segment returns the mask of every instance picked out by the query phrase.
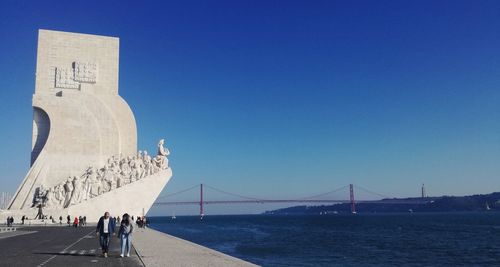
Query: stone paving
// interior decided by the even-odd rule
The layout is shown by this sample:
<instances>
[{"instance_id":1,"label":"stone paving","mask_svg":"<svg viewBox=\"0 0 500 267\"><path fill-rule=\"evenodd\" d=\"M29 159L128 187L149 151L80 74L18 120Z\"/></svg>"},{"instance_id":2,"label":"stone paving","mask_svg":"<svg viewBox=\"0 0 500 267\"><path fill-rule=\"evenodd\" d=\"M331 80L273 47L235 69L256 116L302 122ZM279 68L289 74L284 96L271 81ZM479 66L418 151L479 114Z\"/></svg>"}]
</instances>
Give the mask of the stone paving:
<instances>
[{"instance_id":1,"label":"stone paving","mask_svg":"<svg viewBox=\"0 0 500 267\"><path fill-rule=\"evenodd\" d=\"M8 236L2 239L3 232L0 236L0 266L69 266L73 267L82 266L144 266L132 248L131 258L119 258L119 241L116 236L111 239L109 258L105 258L101 256L98 239L95 233L95 226L83 227L76 228L61 226L49 226L47 227L19 227L16 232L16 236Z\"/></svg>"},{"instance_id":2,"label":"stone paving","mask_svg":"<svg viewBox=\"0 0 500 267\"><path fill-rule=\"evenodd\" d=\"M138 229L134 234L133 243L144 264L149 267L164 266L185 266L196 267L200 266L206 267L211 266L215 267L224 266L258 266L242 260L219 252L190 242L185 240L174 237L152 229Z\"/></svg>"}]
</instances>

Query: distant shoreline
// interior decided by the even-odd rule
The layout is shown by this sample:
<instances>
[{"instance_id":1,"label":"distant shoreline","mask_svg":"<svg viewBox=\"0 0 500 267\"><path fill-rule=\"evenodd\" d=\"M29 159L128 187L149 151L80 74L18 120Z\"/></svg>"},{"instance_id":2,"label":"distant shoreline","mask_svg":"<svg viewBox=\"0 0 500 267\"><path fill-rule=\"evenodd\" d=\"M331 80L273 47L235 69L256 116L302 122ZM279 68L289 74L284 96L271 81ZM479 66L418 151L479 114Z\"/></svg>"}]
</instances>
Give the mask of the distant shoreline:
<instances>
[{"instance_id":1,"label":"distant shoreline","mask_svg":"<svg viewBox=\"0 0 500 267\"><path fill-rule=\"evenodd\" d=\"M332 213L323 214L305 213L270 213L270 211L265 211L267 212L252 214L221 214L205 215L205 219L207 217L251 217L255 216L262 217L268 216L272 217L273 216L277 217L281 216L285 217L288 216L332 216L355 216L349 212L340 212L336 214ZM480 210L476 211L427 211L415 212L411 213L407 211L399 212L359 212L355 215L408 215L415 214L422 215L457 214L472 214L476 213L480 214L491 213L498 213L500 210ZM164 216L156 215L147 217L150 219L149 223L154 224L159 223L154 220L157 219L170 218L170 216ZM181 218L196 218L200 215L177 215L177 219Z\"/></svg>"},{"instance_id":2,"label":"distant shoreline","mask_svg":"<svg viewBox=\"0 0 500 267\"><path fill-rule=\"evenodd\" d=\"M500 211L500 192L495 192L490 194L482 194L466 196L448 196L417 198L400 198L384 199L376 202L366 203L356 203L356 213L404 213L427 212L431 213L442 212L463 212ZM351 213L350 203L338 203L340 204L327 205L309 206L303 205L268 211L263 214L269 215L310 215L314 214L319 215ZM427 200L426 204L396 204L384 203L384 201L396 201L417 200L415 199Z\"/></svg>"}]
</instances>

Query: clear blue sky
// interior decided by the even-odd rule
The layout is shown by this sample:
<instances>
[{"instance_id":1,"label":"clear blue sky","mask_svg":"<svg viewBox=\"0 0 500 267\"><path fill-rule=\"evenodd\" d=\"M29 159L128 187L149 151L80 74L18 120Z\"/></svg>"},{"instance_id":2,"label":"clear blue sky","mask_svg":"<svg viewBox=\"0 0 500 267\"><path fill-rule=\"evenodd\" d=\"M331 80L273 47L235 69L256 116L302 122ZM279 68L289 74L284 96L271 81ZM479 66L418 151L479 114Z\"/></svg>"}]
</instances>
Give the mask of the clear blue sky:
<instances>
[{"instance_id":1,"label":"clear blue sky","mask_svg":"<svg viewBox=\"0 0 500 267\"><path fill-rule=\"evenodd\" d=\"M114 36L120 37L120 93L135 112L138 127L139 147L153 151L158 138L165 137L170 148L174 177L162 194L171 193L201 182L229 191L260 197L298 197L324 192L353 182L388 196L417 196L421 182L425 182L430 195L488 193L500 189L500 1L139 1L86 1L1 1L0 6L0 136L0 191L15 191L29 168L32 119L31 98L34 88L38 28ZM240 208L210 207L212 212L257 211L263 207L248 206Z\"/></svg>"}]
</instances>

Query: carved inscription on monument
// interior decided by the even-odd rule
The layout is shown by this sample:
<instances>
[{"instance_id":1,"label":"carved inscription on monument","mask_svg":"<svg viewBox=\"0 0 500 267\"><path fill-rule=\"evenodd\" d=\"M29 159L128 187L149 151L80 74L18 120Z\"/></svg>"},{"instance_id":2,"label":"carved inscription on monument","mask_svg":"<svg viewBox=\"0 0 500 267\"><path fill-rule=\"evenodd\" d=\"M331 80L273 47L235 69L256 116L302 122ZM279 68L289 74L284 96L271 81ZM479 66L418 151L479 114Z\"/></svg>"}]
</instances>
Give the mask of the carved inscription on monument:
<instances>
[{"instance_id":1,"label":"carved inscription on monument","mask_svg":"<svg viewBox=\"0 0 500 267\"><path fill-rule=\"evenodd\" d=\"M80 85L79 83L74 81L73 76L73 71L69 70L65 68L56 68L55 79L55 87L58 88L79 89Z\"/></svg>"},{"instance_id":2,"label":"carved inscription on monument","mask_svg":"<svg viewBox=\"0 0 500 267\"><path fill-rule=\"evenodd\" d=\"M57 88L76 89L80 89L80 83L96 83L97 77L98 68L96 63L88 62L73 62L71 69L59 67L55 68L55 87Z\"/></svg>"},{"instance_id":3,"label":"carved inscription on monument","mask_svg":"<svg viewBox=\"0 0 500 267\"><path fill-rule=\"evenodd\" d=\"M74 80L79 82L92 83L96 83L97 73L97 64L95 63L89 63L75 62L73 63L74 67Z\"/></svg>"}]
</instances>

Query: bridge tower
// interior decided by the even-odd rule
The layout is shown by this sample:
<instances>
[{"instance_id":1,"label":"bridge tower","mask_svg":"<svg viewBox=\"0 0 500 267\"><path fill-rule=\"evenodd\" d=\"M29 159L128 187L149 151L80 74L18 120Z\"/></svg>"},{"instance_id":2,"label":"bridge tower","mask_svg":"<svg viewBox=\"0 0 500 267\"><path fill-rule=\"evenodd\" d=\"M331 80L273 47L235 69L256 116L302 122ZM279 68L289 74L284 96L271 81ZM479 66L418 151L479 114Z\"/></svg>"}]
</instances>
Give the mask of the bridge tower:
<instances>
[{"instance_id":1,"label":"bridge tower","mask_svg":"<svg viewBox=\"0 0 500 267\"><path fill-rule=\"evenodd\" d=\"M421 191L421 198L425 198L426 197L425 186L426 185L422 184Z\"/></svg>"},{"instance_id":2,"label":"bridge tower","mask_svg":"<svg viewBox=\"0 0 500 267\"><path fill-rule=\"evenodd\" d=\"M356 213L355 204L354 192L354 188L353 184L350 184L350 199L351 209L351 213L355 214Z\"/></svg>"},{"instance_id":3,"label":"bridge tower","mask_svg":"<svg viewBox=\"0 0 500 267\"><path fill-rule=\"evenodd\" d=\"M203 184L200 184L200 204L199 202L200 208L200 218L203 218L204 214L204 208L203 204L204 206L203 197Z\"/></svg>"}]
</instances>

